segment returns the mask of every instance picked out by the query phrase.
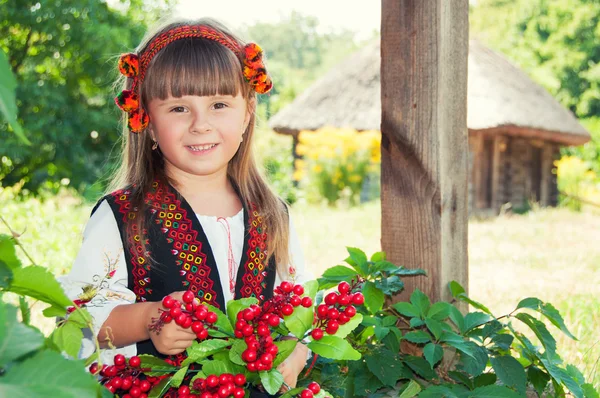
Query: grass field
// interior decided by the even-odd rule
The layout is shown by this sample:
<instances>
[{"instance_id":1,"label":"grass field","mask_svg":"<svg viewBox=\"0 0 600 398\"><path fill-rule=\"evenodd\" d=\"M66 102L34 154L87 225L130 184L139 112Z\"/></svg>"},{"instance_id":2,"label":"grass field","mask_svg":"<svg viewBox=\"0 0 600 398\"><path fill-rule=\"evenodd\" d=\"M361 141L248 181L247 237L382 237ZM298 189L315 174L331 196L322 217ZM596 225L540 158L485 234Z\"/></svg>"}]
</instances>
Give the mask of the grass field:
<instances>
[{"instance_id":1,"label":"grass field","mask_svg":"<svg viewBox=\"0 0 600 398\"><path fill-rule=\"evenodd\" d=\"M564 209L541 209L522 215L503 216L485 221L473 220L469 223L470 296L486 305L496 314L503 314L511 311L522 298L534 296L555 305L563 315L569 328L580 340L575 342L551 327L558 341L559 352L565 361L578 366L590 381L600 388L600 216L589 213L574 213ZM0 214L7 219L17 232L24 232L21 240L37 263L46 266L58 275L68 271L75 256L81 239L80 234L92 207L66 195L48 199L42 202L34 199L18 202L0 192ZM297 204L292 210L293 218L303 246L308 266L316 277L326 268L339 264L346 256L345 246L359 247L369 254L379 250L380 222L379 203L375 202L358 207L334 209ZM46 332L52 328L52 322L38 315L33 318ZM0 233L7 233L5 226L0 226Z\"/></svg>"}]
</instances>

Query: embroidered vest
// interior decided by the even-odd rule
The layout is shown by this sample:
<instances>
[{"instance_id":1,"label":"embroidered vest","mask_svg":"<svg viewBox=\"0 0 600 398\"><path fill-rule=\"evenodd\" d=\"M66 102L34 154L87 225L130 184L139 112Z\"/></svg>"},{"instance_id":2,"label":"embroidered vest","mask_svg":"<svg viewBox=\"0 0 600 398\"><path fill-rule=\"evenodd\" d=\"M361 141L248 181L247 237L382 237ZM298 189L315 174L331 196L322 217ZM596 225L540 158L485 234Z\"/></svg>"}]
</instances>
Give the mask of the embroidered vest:
<instances>
[{"instance_id":1,"label":"embroidered vest","mask_svg":"<svg viewBox=\"0 0 600 398\"><path fill-rule=\"evenodd\" d=\"M223 297L218 268L207 238L200 223L190 205L171 185L155 181L144 199L146 206L145 235L136 230L136 213L131 204L131 189L125 189L114 192L100 200L94 211L101 202L106 199L115 215L123 243L125 259L128 272L128 288L136 294L136 301L160 301L165 296L175 291L191 290L203 301L221 309L225 313L225 303ZM273 293L276 271L274 255L269 263L265 264L267 235L261 217L253 205L249 208L244 204L244 217L245 229L243 250L235 286L235 299L250 297L255 297L262 301L271 297ZM165 359L165 356L157 352L151 340L137 343L138 354L151 354ZM146 236L146 250L153 259L151 263L141 244L142 235Z\"/></svg>"}]
</instances>

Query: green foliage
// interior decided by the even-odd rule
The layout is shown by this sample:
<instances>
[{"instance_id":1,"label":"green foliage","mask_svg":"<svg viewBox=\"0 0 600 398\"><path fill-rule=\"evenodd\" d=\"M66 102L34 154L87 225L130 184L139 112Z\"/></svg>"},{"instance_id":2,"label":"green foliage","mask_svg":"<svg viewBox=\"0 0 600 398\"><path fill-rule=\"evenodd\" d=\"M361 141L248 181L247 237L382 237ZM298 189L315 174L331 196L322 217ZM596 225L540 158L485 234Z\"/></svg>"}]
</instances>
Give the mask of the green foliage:
<instances>
[{"instance_id":1,"label":"green foliage","mask_svg":"<svg viewBox=\"0 0 600 398\"><path fill-rule=\"evenodd\" d=\"M319 280L321 288L328 288L343 280L365 291L365 306L358 308L363 317L361 324L346 336L347 340L365 359L364 365L342 361L318 361L315 372L321 376L313 376L332 391L336 388L328 383L328 374L342 371L346 365L349 369L342 381L345 392L352 391L353 396L383 396L392 392L409 391L410 382L417 383L420 389L419 397L522 397L529 391L535 391L541 396L559 396L566 390L576 397L592 396L592 387L575 367L563 364L557 353L556 340L544 322L533 315L537 313L574 340L561 315L552 305L535 298L527 298L521 301L511 313L497 317L484 305L468 297L464 288L454 281L447 286L456 300L463 301L474 307L475 311L462 314L453 303L443 302L432 303L424 293L417 289L411 294L409 302L391 303L392 295L400 291L401 287L389 294L383 292L383 281L393 276L419 274L418 270L407 270L387 262L382 254L378 253L369 260L363 252L349 247L350 256L346 261L349 267L340 265L327 270ZM525 333L515 327L517 322L530 331ZM384 296L382 307L378 298L380 294ZM372 297L370 304L366 292Z\"/></svg>"},{"instance_id":2,"label":"green foliage","mask_svg":"<svg viewBox=\"0 0 600 398\"><path fill-rule=\"evenodd\" d=\"M87 0L74 3L55 0L40 2L17 2L0 0L0 52L6 52L17 83L16 96L19 120L32 143L29 147L20 145L17 136L8 133L8 126L0 123L0 151L3 155L0 164L0 178L4 187L19 184L26 190L36 191L43 186L57 187L62 181L82 190L107 173L107 157L120 135L118 123L120 115L112 100L114 94L110 88L113 81L117 76L115 56L122 52L129 51L138 43L145 29L142 18L147 21L157 16L160 9L158 3L139 0L115 3L116 10L99 0ZM9 117L12 127L16 126Z\"/></svg>"},{"instance_id":3,"label":"green foliage","mask_svg":"<svg viewBox=\"0 0 600 398\"><path fill-rule=\"evenodd\" d=\"M13 130L19 137L23 143L30 144L29 140L24 135L21 127L17 120L17 111L15 94L16 82L9 65L6 55L3 51L0 51L0 112L4 118L11 126Z\"/></svg>"}]
</instances>

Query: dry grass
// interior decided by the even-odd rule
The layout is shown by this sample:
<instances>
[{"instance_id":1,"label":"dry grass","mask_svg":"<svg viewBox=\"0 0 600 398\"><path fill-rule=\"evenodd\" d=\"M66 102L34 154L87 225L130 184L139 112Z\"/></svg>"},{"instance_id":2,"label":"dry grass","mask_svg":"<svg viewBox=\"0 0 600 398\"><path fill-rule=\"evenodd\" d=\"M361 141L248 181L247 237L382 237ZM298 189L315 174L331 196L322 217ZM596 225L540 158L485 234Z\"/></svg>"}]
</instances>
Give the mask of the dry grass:
<instances>
[{"instance_id":1,"label":"dry grass","mask_svg":"<svg viewBox=\"0 0 600 398\"><path fill-rule=\"evenodd\" d=\"M577 366L600 388L600 260L600 216L587 213L575 213L562 209L543 209L524 215L504 216L485 221L471 220L469 227L470 295L475 299L486 304L495 314L503 314L512 310L521 298L534 296L555 305L563 314L570 329L580 339L576 343L552 328L558 339L559 350L564 360ZM297 205L292 209L295 225L305 252L306 262L316 277L326 268L339 264L347 257L345 246L359 247L370 254L380 249L380 203L373 202L354 208L333 208ZM1 203L0 212L19 231L27 230L22 240L35 259L59 274L68 271L78 249L81 231L91 207L63 198L52 198L42 203L36 200L19 202L0 196ZM47 333L52 327L51 321L45 320L39 314L33 318ZM4 227L0 225L0 233L7 233Z\"/></svg>"}]
</instances>

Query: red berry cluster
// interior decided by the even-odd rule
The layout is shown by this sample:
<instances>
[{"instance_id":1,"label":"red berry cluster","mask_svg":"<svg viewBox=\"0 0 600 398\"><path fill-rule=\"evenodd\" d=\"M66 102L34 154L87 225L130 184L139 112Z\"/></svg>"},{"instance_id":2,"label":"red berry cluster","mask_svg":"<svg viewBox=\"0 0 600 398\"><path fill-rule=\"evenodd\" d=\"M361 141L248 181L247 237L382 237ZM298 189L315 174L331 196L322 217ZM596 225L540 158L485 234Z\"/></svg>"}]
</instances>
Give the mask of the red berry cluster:
<instances>
[{"instance_id":1,"label":"red berry cluster","mask_svg":"<svg viewBox=\"0 0 600 398\"><path fill-rule=\"evenodd\" d=\"M319 384L315 382L311 382L307 387L306 389L301 392L300 397L301 398L312 398L321 391L321 388Z\"/></svg>"},{"instance_id":2,"label":"red berry cluster","mask_svg":"<svg viewBox=\"0 0 600 398\"><path fill-rule=\"evenodd\" d=\"M100 383L106 387L113 394L117 393L124 398L147 398L147 392L156 384L161 380L159 378L148 377L141 381L142 371L140 368L141 361L139 357L135 356L131 357L128 362L122 354L117 354L114 358L114 365L107 366L105 363L100 370L96 362L91 365L89 369L90 373L100 375Z\"/></svg>"},{"instance_id":3,"label":"red berry cluster","mask_svg":"<svg viewBox=\"0 0 600 398\"><path fill-rule=\"evenodd\" d=\"M257 305L253 305L243 310L238 313L234 333L237 338L244 338L248 348L242 354L242 359L246 364L248 370L252 372L265 371L272 369L274 359L278 352L278 347L274 344L271 334L271 328L276 328L280 323L280 318L291 315L294 311L294 307L302 306L308 309L312 304L312 299L308 297L300 297L304 292L304 288L300 285L295 285L284 280L274 291L275 295L270 299L263 303L262 308Z\"/></svg>"},{"instance_id":4,"label":"red berry cluster","mask_svg":"<svg viewBox=\"0 0 600 398\"><path fill-rule=\"evenodd\" d=\"M148 328L158 334L164 325L174 320L180 326L186 329L190 327L196 335L198 339L203 340L207 338L209 334L207 329L217 322L218 317L216 313L209 311L205 305L201 304L192 291L186 291L183 295L183 304L170 296L166 296L162 301L162 304L167 310L160 309L161 314L159 319L153 318L153 323Z\"/></svg>"},{"instance_id":5,"label":"red berry cluster","mask_svg":"<svg viewBox=\"0 0 600 398\"><path fill-rule=\"evenodd\" d=\"M246 392L243 387L246 383L246 377L242 374L221 374L220 376L212 375L207 376L206 379L202 378L199 378L193 381L192 389L198 392L198 394L193 394L188 386L181 386L178 390L177 398L243 398Z\"/></svg>"},{"instance_id":6,"label":"red berry cluster","mask_svg":"<svg viewBox=\"0 0 600 398\"><path fill-rule=\"evenodd\" d=\"M356 309L353 305L361 305L365 302L363 294L359 292L355 293L351 293L352 287L346 282L341 282L338 286L339 293L333 292L326 295L324 299L324 303L319 305L316 312L315 327L311 333L313 340L320 340L323 336L325 332L331 335L336 333L340 326L346 324L356 313Z\"/></svg>"}]
</instances>

